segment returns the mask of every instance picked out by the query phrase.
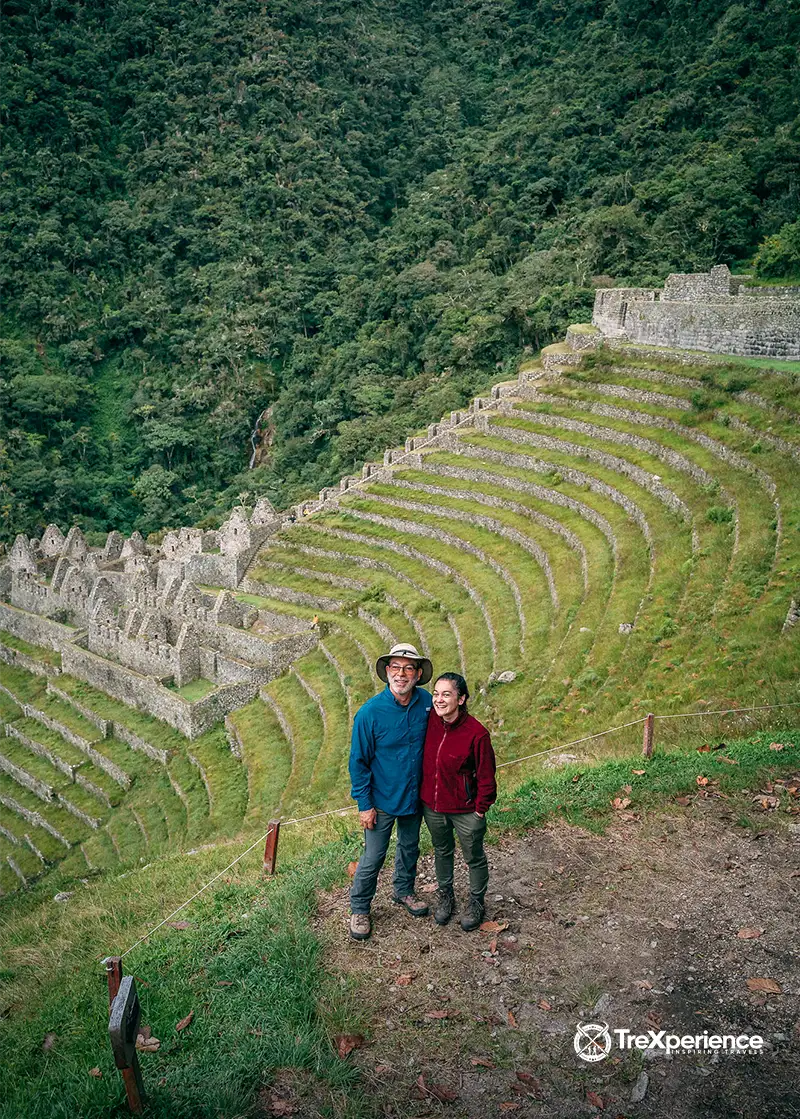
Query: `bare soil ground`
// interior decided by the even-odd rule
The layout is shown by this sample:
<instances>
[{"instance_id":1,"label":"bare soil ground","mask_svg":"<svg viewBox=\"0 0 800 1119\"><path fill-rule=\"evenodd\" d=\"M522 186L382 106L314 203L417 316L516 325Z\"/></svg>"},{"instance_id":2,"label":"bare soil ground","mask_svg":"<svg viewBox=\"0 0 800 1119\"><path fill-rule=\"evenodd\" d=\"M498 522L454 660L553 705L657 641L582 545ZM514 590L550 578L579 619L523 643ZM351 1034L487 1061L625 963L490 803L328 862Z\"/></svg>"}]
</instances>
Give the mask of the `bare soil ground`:
<instances>
[{"instance_id":1,"label":"bare soil ground","mask_svg":"<svg viewBox=\"0 0 800 1119\"><path fill-rule=\"evenodd\" d=\"M800 836L765 824L765 832L737 826L723 801L702 801L641 819L623 815L601 837L560 822L489 847L491 876L486 918L507 927L465 934L455 918L446 928L409 915L391 902L390 872L385 869L373 909L374 933L360 944L348 938L346 888L320 898L319 923L332 973L356 976L372 1017L368 1040L346 1059L357 1062L380 1115L572 1119L592 1115L686 1119L792 1119L800 1115L800 962L798 951L798 887L800 883ZM761 1034L766 1041L763 1053L739 1055L709 1051L671 1056L620 1050L615 1043L608 1057L590 1065L575 1053L577 1022L605 1024L646 1034L650 1029L678 1034ZM432 858L424 858L418 889L425 895L433 886ZM752 991L748 979L774 979L781 993ZM464 899L466 882L462 867L456 894Z\"/></svg>"}]
</instances>

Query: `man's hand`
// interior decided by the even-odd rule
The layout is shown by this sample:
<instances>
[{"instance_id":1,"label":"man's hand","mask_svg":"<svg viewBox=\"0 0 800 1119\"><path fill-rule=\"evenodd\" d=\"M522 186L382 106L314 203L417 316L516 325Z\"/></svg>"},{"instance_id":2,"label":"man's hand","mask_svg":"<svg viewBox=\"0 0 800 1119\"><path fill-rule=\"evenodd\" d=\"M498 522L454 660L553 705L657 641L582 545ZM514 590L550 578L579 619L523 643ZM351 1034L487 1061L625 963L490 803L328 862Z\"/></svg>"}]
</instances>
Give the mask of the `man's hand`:
<instances>
[{"instance_id":1,"label":"man's hand","mask_svg":"<svg viewBox=\"0 0 800 1119\"><path fill-rule=\"evenodd\" d=\"M359 815L361 827L368 830L374 829L377 817L377 813L375 808L372 808L366 811L360 811Z\"/></svg>"}]
</instances>

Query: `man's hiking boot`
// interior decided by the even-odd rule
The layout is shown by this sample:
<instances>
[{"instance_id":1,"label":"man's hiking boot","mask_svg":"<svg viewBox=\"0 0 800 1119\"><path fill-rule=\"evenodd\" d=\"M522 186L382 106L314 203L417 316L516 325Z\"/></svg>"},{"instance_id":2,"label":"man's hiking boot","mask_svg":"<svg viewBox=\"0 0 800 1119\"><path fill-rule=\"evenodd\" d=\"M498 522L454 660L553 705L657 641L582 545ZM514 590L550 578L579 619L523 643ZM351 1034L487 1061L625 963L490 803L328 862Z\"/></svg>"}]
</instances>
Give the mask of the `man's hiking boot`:
<instances>
[{"instance_id":1,"label":"man's hiking boot","mask_svg":"<svg viewBox=\"0 0 800 1119\"><path fill-rule=\"evenodd\" d=\"M349 922L350 935L353 939L360 940L365 940L371 935L371 920L369 914L356 913L352 913Z\"/></svg>"},{"instance_id":2,"label":"man's hiking boot","mask_svg":"<svg viewBox=\"0 0 800 1119\"><path fill-rule=\"evenodd\" d=\"M447 891L439 890L434 899L434 919L437 924L444 925L448 923L453 913L455 906L455 898L452 891Z\"/></svg>"},{"instance_id":3,"label":"man's hiking boot","mask_svg":"<svg viewBox=\"0 0 800 1119\"><path fill-rule=\"evenodd\" d=\"M462 929L466 932L473 931L478 928L483 921L485 912L483 903L479 898L471 897L467 908L460 921Z\"/></svg>"},{"instance_id":4,"label":"man's hiking boot","mask_svg":"<svg viewBox=\"0 0 800 1119\"><path fill-rule=\"evenodd\" d=\"M393 902L404 907L413 917L426 917L429 913L429 909L428 905L418 899L413 894L402 897L393 897Z\"/></svg>"}]
</instances>

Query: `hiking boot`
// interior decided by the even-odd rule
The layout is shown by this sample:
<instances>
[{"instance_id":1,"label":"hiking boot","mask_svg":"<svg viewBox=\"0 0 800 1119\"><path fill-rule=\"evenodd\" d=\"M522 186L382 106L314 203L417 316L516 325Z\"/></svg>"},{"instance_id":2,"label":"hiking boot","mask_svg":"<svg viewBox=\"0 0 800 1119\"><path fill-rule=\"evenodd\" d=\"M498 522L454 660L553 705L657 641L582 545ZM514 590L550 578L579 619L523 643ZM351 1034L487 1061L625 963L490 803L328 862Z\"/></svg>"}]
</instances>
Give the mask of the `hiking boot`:
<instances>
[{"instance_id":1,"label":"hiking boot","mask_svg":"<svg viewBox=\"0 0 800 1119\"><path fill-rule=\"evenodd\" d=\"M371 920L369 914L359 913L352 913L350 917L349 928L351 938L358 940L365 940L371 935Z\"/></svg>"},{"instance_id":2,"label":"hiking boot","mask_svg":"<svg viewBox=\"0 0 800 1119\"><path fill-rule=\"evenodd\" d=\"M449 922L455 907L455 898L452 891L445 891L439 890L434 899L434 919L437 924L444 925Z\"/></svg>"},{"instance_id":3,"label":"hiking boot","mask_svg":"<svg viewBox=\"0 0 800 1119\"><path fill-rule=\"evenodd\" d=\"M471 897L467 908L460 921L462 929L467 932L476 930L483 921L485 912L484 905L481 899Z\"/></svg>"},{"instance_id":4,"label":"hiking boot","mask_svg":"<svg viewBox=\"0 0 800 1119\"><path fill-rule=\"evenodd\" d=\"M428 905L418 899L413 894L402 897L393 897L393 902L404 907L413 917L426 917L429 913L429 909Z\"/></svg>"}]
</instances>

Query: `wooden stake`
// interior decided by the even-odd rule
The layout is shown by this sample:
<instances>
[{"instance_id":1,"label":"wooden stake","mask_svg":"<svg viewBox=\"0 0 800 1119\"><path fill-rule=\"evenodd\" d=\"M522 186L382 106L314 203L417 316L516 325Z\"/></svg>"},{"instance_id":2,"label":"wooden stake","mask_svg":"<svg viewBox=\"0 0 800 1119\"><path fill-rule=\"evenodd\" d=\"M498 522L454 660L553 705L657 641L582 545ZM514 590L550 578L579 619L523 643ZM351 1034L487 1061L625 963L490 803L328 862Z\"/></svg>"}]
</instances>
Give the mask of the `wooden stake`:
<instances>
[{"instance_id":1,"label":"wooden stake","mask_svg":"<svg viewBox=\"0 0 800 1119\"><path fill-rule=\"evenodd\" d=\"M144 1101L145 1095L138 1054L134 1054L132 1067L120 1070L124 1082L129 1110L133 1114L139 1115L144 1113Z\"/></svg>"},{"instance_id":2,"label":"wooden stake","mask_svg":"<svg viewBox=\"0 0 800 1119\"><path fill-rule=\"evenodd\" d=\"M275 875L280 825L280 819L273 819L269 823L265 846L263 868L265 874L271 875Z\"/></svg>"},{"instance_id":3,"label":"wooden stake","mask_svg":"<svg viewBox=\"0 0 800 1119\"><path fill-rule=\"evenodd\" d=\"M644 723L643 744L642 757L648 758L652 757L654 740L654 713L648 713Z\"/></svg>"},{"instance_id":4,"label":"wooden stake","mask_svg":"<svg viewBox=\"0 0 800 1119\"><path fill-rule=\"evenodd\" d=\"M122 977L122 966L120 957L110 957L106 959L106 965L109 999L109 1007L118 993Z\"/></svg>"}]
</instances>

